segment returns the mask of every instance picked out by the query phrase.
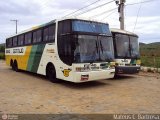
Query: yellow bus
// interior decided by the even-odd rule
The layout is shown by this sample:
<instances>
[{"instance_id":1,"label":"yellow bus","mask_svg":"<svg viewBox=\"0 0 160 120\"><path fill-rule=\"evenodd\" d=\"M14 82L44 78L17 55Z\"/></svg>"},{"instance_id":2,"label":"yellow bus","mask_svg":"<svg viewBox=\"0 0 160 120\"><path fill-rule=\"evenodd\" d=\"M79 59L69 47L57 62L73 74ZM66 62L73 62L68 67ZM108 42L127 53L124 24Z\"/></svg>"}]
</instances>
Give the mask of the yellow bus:
<instances>
[{"instance_id":1,"label":"yellow bus","mask_svg":"<svg viewBox=\"0 0 160 120\"><path fill-rule=\"evenodd\" d=\"M82 82L111 78L114 76L115 70L114 66L112 62L114 57L114 53L112 37L108 24L106 23L99 22L92 20L73 18L65 18L63 19L53 20L53 21L18 34L11 36L6 39L6 48L5 52L6 58L6 63L11 66L13 70L17 71L22 70L44 75L53 82L57 82L60 80L64 80L73 82L77 83Z\"/></svg>"},{"instance_id":2,"label":"yellow bus","mask_svg":"<svg viewBox=\"0 0 160 120\"><path fill-rule=\"evenodd\" d=\"M115 75L122 74L134 74L139 72L140 70L140 63L141 65L139 49L138 39L138 35L135 34L131 32L125 30L115 29L111 29L112 34L113 38L114 47L115 55L115 60L116 64L115 69Z\"/></svg>"}]
</instances>

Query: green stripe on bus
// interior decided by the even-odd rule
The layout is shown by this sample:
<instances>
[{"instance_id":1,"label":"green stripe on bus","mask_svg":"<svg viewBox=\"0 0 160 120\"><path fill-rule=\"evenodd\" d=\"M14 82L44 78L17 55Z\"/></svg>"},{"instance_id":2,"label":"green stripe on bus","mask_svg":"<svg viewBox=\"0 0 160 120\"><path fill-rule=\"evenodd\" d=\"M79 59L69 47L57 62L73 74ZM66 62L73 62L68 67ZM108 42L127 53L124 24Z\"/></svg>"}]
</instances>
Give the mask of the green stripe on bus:
<instances>
[{"instance_id":1,"label":"green stripe on bus","mask_svg":"<svg viewBox=\"0 0 160 120\"><path fill-rule=\"evenodd\" d=\"M31 50L28 62L27 67L27 71L31 71L32 67L34 63L33 64L36 53L38 45L33 45Z\"/></svg>"},{"instance_id":2,"label":"green stripe on bus","mask_svg":"<svg viewBox=\"0 0 160 120\"><path fill-rule=\"evenodd\" d=\"M28 63L27 70L32 72L37 73L38 68L40 63L41 58L44 50L45 44L40 44L42 45L34 45L32 48Z\"/></svg>"},{"instance_id":3,"label":"green stripe on bus","mask_svg":"<svg viewBox=\"0 0 160 120\"><path fill-rule=\"evenodd\" d=\"M131 59L130 65L131 64L136 64L136 60L135 59Z\"/></svg>"}]
</instances>

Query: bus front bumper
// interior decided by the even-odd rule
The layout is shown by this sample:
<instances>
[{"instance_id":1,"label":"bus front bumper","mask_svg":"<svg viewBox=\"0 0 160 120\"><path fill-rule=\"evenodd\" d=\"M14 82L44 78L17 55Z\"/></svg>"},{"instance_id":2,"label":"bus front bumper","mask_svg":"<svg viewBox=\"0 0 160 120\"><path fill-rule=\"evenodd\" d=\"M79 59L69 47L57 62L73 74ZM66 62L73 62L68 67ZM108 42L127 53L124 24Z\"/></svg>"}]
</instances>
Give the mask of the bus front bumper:
<instances>
[{"instance_id":1,"label":"bus front bumper","mask_svg":"<svg viewBox=\"0 0 160 120\"><path fill-rule=\"evenodd\" d=\"M140 66L116 66L115 69L115 74L134 74L139 73L140 69Z\"/></svg>"},{"instance_id":2,"label":"bus front bumper","mask_svg":"<svg viewBox=\"0 0 160 120\"><path fill-rule=\"evenodd\" d=\"M74 79L73 82L77 83L91 81L102 80L106 79L113 78L115 73L115 69L111 69L107 70L96 71L84 72L75 72L73 78Z\"/></svg>"}]
</instances>

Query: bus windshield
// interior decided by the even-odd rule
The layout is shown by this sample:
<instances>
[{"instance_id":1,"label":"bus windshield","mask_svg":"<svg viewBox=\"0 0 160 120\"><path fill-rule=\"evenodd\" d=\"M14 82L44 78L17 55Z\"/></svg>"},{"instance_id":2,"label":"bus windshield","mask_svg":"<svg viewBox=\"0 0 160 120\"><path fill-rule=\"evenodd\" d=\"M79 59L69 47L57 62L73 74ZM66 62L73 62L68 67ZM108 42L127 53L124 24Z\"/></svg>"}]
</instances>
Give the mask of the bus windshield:
<instances>
[{"instance_id":1,"label":"bus windshield","mask_svg":"<svg viewBox=\"0 0 160 120\"><path fill-rule=\"evenodd\" d=\"M113 41L112 39L111 32L110 32L108 24L101 23L89 21L73 20L64 21L60 22L58 27L59 31L58 32L58 51L60 59L65 63L69 65L70 65L73 63L84 63L103 62L112 61L114 57Z\"/></svg>"},{"instance_id":2,"label":"bus windshield","mask_svg":"<svg viewBox=\"0 0 160 120\"><path fill-rule=\"evenodd\" d=\"M74 62L81 62L79 63L88 62L102 62L109 61L113 60L113 54L112 39L111 37L101 36L84 35L78 35L78 38L76 42L75 41L76 46L74 52Z\"/></svg>"},{"instance_id":3,"label":"bus windshield","mask_svg":"<svg viewBox=\"0 0 160 120\"><path fill-rule=\"evenodd\" d=\"M117 53L117 57L128 58L138 58L139 56L139 51L138 42L138 38L133 36L125 35L121 34L117 34L115 35L116 47Z\"/></svg>"},{"instance_id":4,"label":"bus windshield","mask_svg":"<svg viewBox=\"0 0 160 120\"><path fill-rule=\"evenodd\" d=\"M133 58L137 57L136 58L140 56L139 53L139 49L138 38L136 37L130 36L130 45L131 57L135 57Z\"/></svg>"},{"instance_id":5,"label":"bus windshield","mask_svg":"<svg viewBox=\"0 0 160 120\"><path fill-rule=\"evenodd\" d=\"M108 24L100 23L89 21L76 20L72 22L72 29L73 31L82 32L84 32L97 33L102 34L111 35L111 32L109 30Z\"/></svg>"}]
</instances>

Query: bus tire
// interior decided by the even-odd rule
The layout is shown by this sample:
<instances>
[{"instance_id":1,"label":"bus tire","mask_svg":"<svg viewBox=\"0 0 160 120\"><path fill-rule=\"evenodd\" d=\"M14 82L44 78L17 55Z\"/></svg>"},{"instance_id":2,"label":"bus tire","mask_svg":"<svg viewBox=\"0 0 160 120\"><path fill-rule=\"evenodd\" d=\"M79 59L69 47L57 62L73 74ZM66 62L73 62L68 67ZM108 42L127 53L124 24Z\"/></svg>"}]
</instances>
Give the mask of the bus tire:
<instances>
[{"instance_id":1,"label":"bus tire","mask_svg":"<svg viewBox=\"0 0 160 120\"><path fill-rule=\"evenodd\" d=\"M48 78L51 82L56 83L58 82L58 79L56 77L56 72L55 68L52 63L49 63L46 68L46 74L47 80Z\"/></svg>"},{"instance_id":2,"label":"bus tire","mask_svg":"<svg viewBox=\"0 0 160 120\"><path fill-rule=\"evenodd\" d=\"M13 66L14 71L19 72L17 61L14 61Z\"/></svg>"},{"instance_id":3,"label":"bus tire","mask_svg":"<svg viewBox=\"0 0 160 120\"><path fill-rule=\"evenodd\" d=\"M120 75L116 74L114 76L115 79L119 78L119 76Z\"/></svg>"},{"instance_id":4,"label":"bus tire","mask_svg":"<svg viewBox=\"0 0 160 120\"><path fill-rule=\"evenodd\" d=\"M14 69L13 60L11 58L10 65L12 68L13 71Z\"/></svg>"}]
</instances>

